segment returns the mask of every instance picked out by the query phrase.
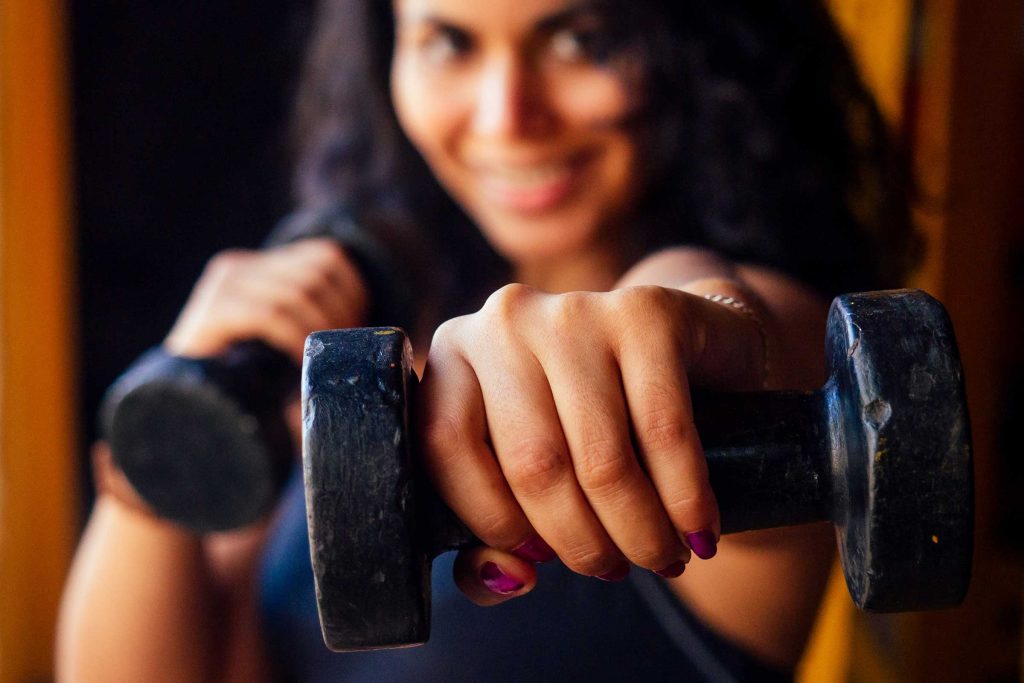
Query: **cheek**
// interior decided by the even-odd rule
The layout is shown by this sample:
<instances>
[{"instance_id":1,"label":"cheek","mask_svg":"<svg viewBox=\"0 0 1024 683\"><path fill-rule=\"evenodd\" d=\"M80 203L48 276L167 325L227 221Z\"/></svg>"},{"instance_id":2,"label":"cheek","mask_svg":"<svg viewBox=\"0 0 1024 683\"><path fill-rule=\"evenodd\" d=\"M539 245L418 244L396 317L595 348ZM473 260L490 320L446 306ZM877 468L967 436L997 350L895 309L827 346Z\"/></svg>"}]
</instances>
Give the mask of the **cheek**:
<instances>
[{"instance_id":1,"label":"cheek","mask_svg":"<svg viewBox=\"0 0 1024 683\"><path fill-rule=\"evenodd\" d=\"M549 90L559 113L564 121L573 125L590 128L619 127L630 114L635 105L634 99L622 79L609 72L597 71L586 75L572 74L565 74L549 80Z\"/></svg>"},{"instance_id":2,"label":"cheek","mask_svg":"<svg viewBox=\"0 0 1024 683\"><path fill-rule=\"evenodd\" d=\"M635 140L622 129L609 133L610 137L605 144L604 153L598 176L589 192L590 200L585 202L589 212L596 214L594 220L613 226L636 209L636 203L641 195L645 184L642 174L640 158Z\"/></svg>"},{"instance_id":3,"label":"cheek","mask_svg":"<svg viewBox=\"0 0 1024 683\"><path fill-rule=\"evenodd\" d=\"M432 79L427 78L407 60L396 54L391 71L391 100L401 129L423 156L429 160L435 158L452 134L457 123L458 109L457 98L446 96L449 91Z\"/></svg>"}]
</instances>

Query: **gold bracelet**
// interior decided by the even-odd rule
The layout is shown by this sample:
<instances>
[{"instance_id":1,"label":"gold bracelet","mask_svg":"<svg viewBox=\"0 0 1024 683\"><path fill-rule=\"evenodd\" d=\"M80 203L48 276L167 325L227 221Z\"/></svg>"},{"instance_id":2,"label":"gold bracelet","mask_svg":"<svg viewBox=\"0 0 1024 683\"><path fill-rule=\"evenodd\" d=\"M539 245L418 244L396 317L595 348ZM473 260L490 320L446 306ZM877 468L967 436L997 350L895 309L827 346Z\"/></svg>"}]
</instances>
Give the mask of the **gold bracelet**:
<instances>
[{"instance_id":1,"label":"gold bracelet","mask_svg":"<svg viewBox=\"0 0 1024 683\"><path fill-rule=\"evenodd\" d=\"M761 388L767 389L770 370L768 334L763 321L751 306L740 300L730 296L719 294L705 294L704 298L709 301L730 307L740 312L756 324L761 340L763 366Z\"/></svg>"}]
</instances>

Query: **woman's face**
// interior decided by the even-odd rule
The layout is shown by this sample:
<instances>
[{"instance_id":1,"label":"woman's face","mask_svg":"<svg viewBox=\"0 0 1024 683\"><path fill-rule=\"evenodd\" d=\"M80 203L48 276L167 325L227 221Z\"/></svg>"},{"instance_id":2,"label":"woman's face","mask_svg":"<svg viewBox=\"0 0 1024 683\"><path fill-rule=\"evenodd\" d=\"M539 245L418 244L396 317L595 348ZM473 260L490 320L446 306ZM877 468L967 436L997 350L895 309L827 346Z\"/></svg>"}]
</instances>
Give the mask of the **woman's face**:
<instances>
[{"instance_id":1,"label":"woman's face","mask_svg":"<svg viewBox=\"0 0 1024 683\"><path fill-rule=\"evenodd\" d=\"M609 27L591 3L572 0L395 0L396 36L391 85L393 101L401 126L444 186L478 224L494 247L515 264L546 262L612 245L637 192L637 144L625 124L636 104L639 77L608 46Z\"/></svg>"}]
</instances>

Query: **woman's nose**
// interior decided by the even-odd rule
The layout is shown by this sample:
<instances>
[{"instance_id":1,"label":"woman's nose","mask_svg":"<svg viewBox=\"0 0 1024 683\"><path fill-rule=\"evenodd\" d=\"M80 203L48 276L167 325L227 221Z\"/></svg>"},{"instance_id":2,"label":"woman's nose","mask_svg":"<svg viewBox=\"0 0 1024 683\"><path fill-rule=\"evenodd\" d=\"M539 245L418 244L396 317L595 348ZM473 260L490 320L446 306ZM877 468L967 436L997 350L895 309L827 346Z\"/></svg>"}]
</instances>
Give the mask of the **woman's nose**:
<instances>
[{"instance_id":1,"label":"woman's nose","mask_svg":"<svg viewBox=\"0 0 1024 683\"><path fill-rule=\"evenodd\" d=\"M473 125L478 134L499 138L529 137L548 132L554 120L554 115L547 101L541 76L522 59L513 55L492 59L485 67L480 77Z\"/></svg>"}]
</instances>

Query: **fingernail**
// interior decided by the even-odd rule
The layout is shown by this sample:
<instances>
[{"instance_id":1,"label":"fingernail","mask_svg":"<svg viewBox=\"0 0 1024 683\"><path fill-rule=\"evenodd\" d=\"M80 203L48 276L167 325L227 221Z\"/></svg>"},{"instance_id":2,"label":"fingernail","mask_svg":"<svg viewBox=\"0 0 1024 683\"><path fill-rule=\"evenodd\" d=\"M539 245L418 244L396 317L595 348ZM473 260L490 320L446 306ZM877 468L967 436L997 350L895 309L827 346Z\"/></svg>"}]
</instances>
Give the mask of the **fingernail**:
<instances>
[{"instance_id":1,"label":"fingernail","mask_svg":"<svg viewBox=\"0 0 1024 683\"><path fill-rule=\"evenodd\" d=\"M653 572L664 578L675 578L683 574L687 565L683 561L679 560L671 564L660 570L656 570Z\"/></svg>"},{"instance_id":2,"label":"fingernail","mask_svg":"<svg viewBox=\"0 0 1024 683\"><path fill-rule=\"evenodd\" d=\"M480 576L484 584L491 592L502 595L509 595L523 588L524 583L517 579L504 573L498 565L493 562L485 562L480 569Z\"/></svg>"},{"instance_id":3,"label":"fingernail","mask_svg":"<svg viewBox=\"0 0 1024 683\"><path fill-rule=\"evenodd\" d=\"M630 569L630 564L624 561L618 565L611 571L595 577L603 581L610 582L618 582L623 580L628 576Z\"/></svg>"},{"instance_id":4,"label":"fingernail","mask_svg":"<svg viewBox=\"0 0 1024 683\"><path fill-rule=\"evenodd\" d=\"M539 536L534 536L511 551L511 552L522 559L534 562L547 562L555 559L556 554L550 546Z\"/></svg>"},{"instance_id":5,"label":"fingernail","mask_svg":"<svg viewBox=\"0 0 1024 683\"><path fill-rule=\"evenodd\" d=\"M695 532L687 533L686 538L687 542L694 553L700 558L705 560L714 557L717 551L717 544L714 534L708 530L702 530Z\"/></svg>"}]
</instances>

